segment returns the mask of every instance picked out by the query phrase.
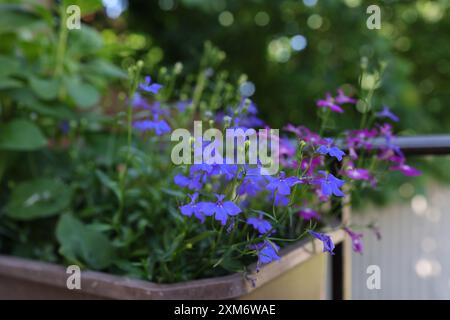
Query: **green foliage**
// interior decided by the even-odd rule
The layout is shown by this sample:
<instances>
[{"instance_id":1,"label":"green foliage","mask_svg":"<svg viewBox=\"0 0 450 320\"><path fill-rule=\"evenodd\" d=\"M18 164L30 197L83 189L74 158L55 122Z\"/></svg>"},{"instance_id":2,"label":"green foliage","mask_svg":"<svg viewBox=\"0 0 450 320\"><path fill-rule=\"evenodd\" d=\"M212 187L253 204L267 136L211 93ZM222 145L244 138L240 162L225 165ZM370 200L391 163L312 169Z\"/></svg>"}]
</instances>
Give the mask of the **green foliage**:
<instances>
[{"instance_id":1,"label":"green foliage","mask_svg":"<svg viewBox=\"0 0 450 320\"><path fill-rule=\"evenodd\" d=\"M80 221L71 215L65 214L60 217L56 230L56 236L60 244L60 248L59 252L67 259L69 263L79 263L86 264L95 269L103 269L111 265L114 259L114 249L107 237L101 233L85 225Z\"/></svg>"},{"instance_id":2,"label":"green foliage","mask_svg":"<svg viewBox=\"0 0 450 320\"><path fill-rule=\"evenodd\" d=\"M10 199L6 207L6 214L13 219L20 220L30 220L52 216L62 213L64 209L67 209L71 202L71 189L59 180L40 178L35 180L24 182L14 188L10 197Z\"/></svg>"},{"instance_id":3,"label":"green foliage","mask_svg":"<svg viewBox=\"0 0 450 320\"><path fill-rule=\"evenodd\" d=\"M32 122L28 120L22 119L15 119L0 126L0 150L21 151L31 151L42 148L47 145L47 141L41 131L39 127Z\"/></svg>"}]
</instances>

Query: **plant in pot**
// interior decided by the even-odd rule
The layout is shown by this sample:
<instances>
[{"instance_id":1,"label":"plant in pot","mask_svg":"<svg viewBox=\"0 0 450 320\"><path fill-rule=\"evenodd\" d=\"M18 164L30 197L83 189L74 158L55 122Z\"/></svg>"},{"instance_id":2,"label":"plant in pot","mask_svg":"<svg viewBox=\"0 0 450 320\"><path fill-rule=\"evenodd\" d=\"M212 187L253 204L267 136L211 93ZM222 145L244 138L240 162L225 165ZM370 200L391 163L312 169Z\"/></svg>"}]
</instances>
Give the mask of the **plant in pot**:
<instances>
[{"instance_id":1,"label":"plant in pot","mask_svg":"<svg viewBox=\"0 0 450 320\"><path fill-rule=\"evenodd\" d=\"M226 54L207 42L196 74L184 75L181 62L170 68L163 67L151 77L147 76L145 62L138 61L128 68L127 76L101 57L97 31L84 26L66 40L64 35L47 43L45 35L53 29L40 17L31 22L42 26L43 33L37 32L32 39L21 39L21 30L4 30L12 40L1 59L15 67L3 75L7 84L0 91L2 101L0 147L3 171L0 219L0 251L5 254L101 271L118 276L88 271L82 274L82 292L88 297L133 298L194 298L281 297L266 295L277 291L276 287L290 282L290 297L299 297L299 281L306 283L315 269L321 271L311 284L312 288L323 283L325 267L322 251L333 255L335 244L347 234L356 252L363 252L361 236L349 220L336 220L336 214L340 207L351 205L346 194L378 185L377 176L388 168L413 176L420 173L406 164L400 149L391 143L393 135L392 128L385 120L396 122L398 118L387 108L380 110L370 103L378 84L360 93L357 101L339 88L335 95L328 94L313 107L323 122L317 132L296 124L287 124L281 136L258 116L257 106L251 99L253 88L245 75L236 77L219 68ZM12 294L14 286L24 288L26 284L7 279L9 274L16 278L40 282L28 274L33 269L52 295L74 297L80 294L67 291L65 269L51 264L31 262L5 256L0 259L0 277L11 286L0 294ZM99 88L106 88L112 76L122 80L126 94L119 94L121 103L112 106L101 100ZM346 112L363 112L360 128L349 130L339 129L339 118ZM375 137L386 141L383 148L374 150L372 142ZM308 268L286 275L304 261ZM223 150L220 140L232 136ZM317 264L311 263L310 257L318 257ZM42 287L36 295L45 297ZM368 67L363 63L363 76Z\"/></svg>"}]
</instances>

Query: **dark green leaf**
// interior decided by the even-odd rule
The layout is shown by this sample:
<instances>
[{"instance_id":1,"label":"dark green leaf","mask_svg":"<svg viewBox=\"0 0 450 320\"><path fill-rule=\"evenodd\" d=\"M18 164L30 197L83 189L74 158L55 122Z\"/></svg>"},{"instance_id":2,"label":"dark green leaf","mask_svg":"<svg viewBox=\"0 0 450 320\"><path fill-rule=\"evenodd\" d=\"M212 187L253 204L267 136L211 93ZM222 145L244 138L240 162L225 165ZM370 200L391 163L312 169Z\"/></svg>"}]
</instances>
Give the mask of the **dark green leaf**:
<instances>
[{"instance_id":1,"label":"dark green leaf","mask_svg":"<svg viewBox=\"0 0 450 320\"><path fill-rule=\"evenodd\" d=\"M47 141L38 126L32 122L28 120L22 119L17 119L5 124L0 124L0 150L27 151L31 151L39 149L47 145Z\"/></svg>"},{"instance_id":2,"label":"dark green leaf","mask_svg":"<svg viewBox=\"0 0 450 320\"><path fill-rule=\"evenodd\" d=\"M59 88L59 83L57 79L49 78L39 78L35 76L30 76L29 78L30 86L34 93L40 98L44 100L51 100L56 98L58 94Z\"/></svg>"},{"instance_id":3,"label":"dark green leaf","mask_svg":"<svg viewBox=\"0 0 450 320\"><path fill-rule=\"evenodd\" d=\"M87 108L91 107L99 102L100 98L100 94L97 89L93 86L87 83L82 82L77 79L70 78L65 80L66 87L69 95L74 101L76 105L82 108Z\"/></svg>"},{"instance_id":4,"label":"dark green leaf","mask_svg":"<svg viewBox=\"0 0 450 320\"><path fill-rule=\"evenodd\" d=\"M12 218L19 220L30 220L52 216L60 213L69 206L71 199L71 192L70 188L60 181L52 179L42 179L44 178L22 183L13 189L10 199L7 205L7 215Z\"/></svg>"},{"instance_id":5,"label":"dark green leaf","mask_svg":"<svg viewBox=\"0 0 450 320\"><path fill-rule=\"evenodd\" d=\"M103 269L111 265L114 260L115 253L112 245L108 238L104 234L89 227L73 216L69 214L65 214L60 217L56 231L56 236L60 245L60 253L70 261L73 262L80 260L84 262L90 267L96 269Z\"/></svg>"}]
</instances>

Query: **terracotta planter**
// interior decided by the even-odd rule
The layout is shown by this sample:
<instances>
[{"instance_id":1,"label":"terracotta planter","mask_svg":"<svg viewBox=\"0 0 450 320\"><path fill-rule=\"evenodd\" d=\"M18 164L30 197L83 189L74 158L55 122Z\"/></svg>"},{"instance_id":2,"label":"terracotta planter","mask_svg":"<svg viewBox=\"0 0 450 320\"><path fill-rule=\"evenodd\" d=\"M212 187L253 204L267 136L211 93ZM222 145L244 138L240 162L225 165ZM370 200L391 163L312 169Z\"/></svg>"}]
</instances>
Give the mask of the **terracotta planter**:
<instances>
[{"instance_id":1,"label":"terracotta planter","mask_svg":"<svg viewBox=\"0 0 450 320\"><path fill-rule=\"evenodd\" d=\"M325 298L326 270L327 255L321 252L322 244L317 240L304 243L299 243L286 248L281 251L282 261L272 263L263 267L258 274L253 273L249 276L257 279L255 287L240 274L233 274L228 276L184 282L173 284L160 284L92 271L84 271L81 275L81 290L68 290L66 284L68 275L64 266L34 261L8 256L0 256L0 299L321 299ZM335 243L342 242L344 235L342 231L335 231L331 235ZM250 270L255 270L253 265Z\"/></svg>"}]
</instances>

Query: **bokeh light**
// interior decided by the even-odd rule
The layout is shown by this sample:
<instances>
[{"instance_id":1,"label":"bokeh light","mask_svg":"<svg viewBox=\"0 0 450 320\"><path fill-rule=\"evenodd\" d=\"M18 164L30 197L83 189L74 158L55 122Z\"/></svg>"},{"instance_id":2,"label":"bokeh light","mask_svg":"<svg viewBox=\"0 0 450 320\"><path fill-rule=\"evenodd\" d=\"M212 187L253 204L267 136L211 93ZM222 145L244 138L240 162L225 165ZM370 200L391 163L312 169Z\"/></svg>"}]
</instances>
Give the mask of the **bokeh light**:
<instances>
[{"instance_id":1,"label":"bokeh light","mask_svg":"<svg viewBox=\"0 0 450 320\"><path fill-rule=\"evenodd\" d=\"M304 36L300 35L295 35L295 36L291 38L291 46L294 51L300 51L306 48L307 44L307 40Z\"/></svg>"},{"instance_id":2,"label":"bokeh light","mask_svg":"<svg viewBox=\"0 0 450 320\"><path fill-rule=\"evenodd\" d=\"M268 25L270 21L270 17L268 13L264 11L259 11L255 16L254 20L256 25L263 27L264 26Z\"/></svg>"},{"instance_id":3,"label":"bokeh light","mask_svg":"<svg viewBox=\"0 0 450 320\"><path fill-rule=\"evenodd\" d=\"M223 26L227 27L232 25L234 21L234 17L232 13L228 11L224 11L220 13L218 19L220 24Z\"/></svg>"},{"instance_id":4,"label":"bokeh light","mask_svg":"<svg viewBox=\"0 0 450 320\"><path fill-rule=\"evenodd\" d=\"M312 29L318 29L322 26L323 20L321 16L317 14L312 14L307 20L307 25Z\"/></svg>"}]
</instances>

